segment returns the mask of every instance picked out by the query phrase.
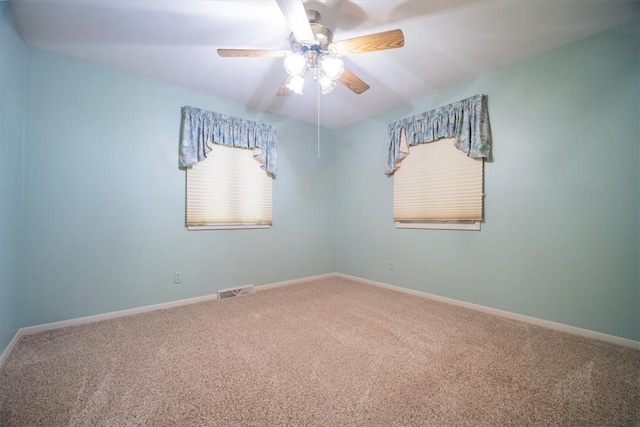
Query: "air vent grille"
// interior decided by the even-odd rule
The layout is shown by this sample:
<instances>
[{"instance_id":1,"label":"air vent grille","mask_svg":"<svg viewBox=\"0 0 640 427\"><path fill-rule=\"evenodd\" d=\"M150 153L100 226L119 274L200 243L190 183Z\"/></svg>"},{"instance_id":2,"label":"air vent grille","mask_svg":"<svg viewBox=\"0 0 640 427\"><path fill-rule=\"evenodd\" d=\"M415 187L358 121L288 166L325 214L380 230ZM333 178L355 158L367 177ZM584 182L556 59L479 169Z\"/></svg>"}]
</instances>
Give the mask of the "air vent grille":
<instances>
[{"instance_id":1,"label":"air vent grille","mask_svg":"<svg viewBox=\"0 0 640 427\"><path fill-rule=\"evenodd\" d=\"M224 299L234 297L247 295L255 293L255 285L247 285L241 287L225 289L218 291L218 299Z\"/></svg>"}]
</instances>

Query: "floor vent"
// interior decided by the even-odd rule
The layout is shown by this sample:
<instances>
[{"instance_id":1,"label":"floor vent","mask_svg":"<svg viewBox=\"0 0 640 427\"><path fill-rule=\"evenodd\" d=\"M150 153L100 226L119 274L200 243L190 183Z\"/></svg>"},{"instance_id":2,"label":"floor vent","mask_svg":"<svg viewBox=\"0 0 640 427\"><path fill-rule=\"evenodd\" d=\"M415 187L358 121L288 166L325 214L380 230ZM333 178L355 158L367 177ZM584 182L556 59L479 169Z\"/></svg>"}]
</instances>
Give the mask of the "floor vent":
<instances>
[{"instance_id":1,"label":"floor vent","mask_svg":"<svg viewBox=\"0 0 640 427\"><path fill-rule=\"evenodd\" d=\"M255 285L247 285L242 287L219 290L218 293L218 298L221 299L247 295L255 293Z\"/></svg>"}]
</instances>

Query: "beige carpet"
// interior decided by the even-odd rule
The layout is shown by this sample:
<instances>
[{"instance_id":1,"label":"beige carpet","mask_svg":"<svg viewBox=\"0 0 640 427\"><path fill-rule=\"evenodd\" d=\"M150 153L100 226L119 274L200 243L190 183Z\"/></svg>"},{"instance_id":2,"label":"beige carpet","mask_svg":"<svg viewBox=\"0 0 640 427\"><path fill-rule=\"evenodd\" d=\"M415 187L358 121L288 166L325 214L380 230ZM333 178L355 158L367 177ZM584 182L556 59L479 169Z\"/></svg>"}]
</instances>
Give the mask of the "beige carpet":
<instances>
[{"instance_id":1,"label":"beige carpet","mask_svg":"<svg viewBox=\"0 0 640 427\"><path fill-rule=\"evenodd\" d=\"M511 426L515 425L630 426L640 421L640 351L594 341L339 278L333 278L269 290L247 296L208 302L26 336L20 340L0 372L0 426L116 426L343 425L379 426L398 425Z\"/></svg>"}]
</instances>

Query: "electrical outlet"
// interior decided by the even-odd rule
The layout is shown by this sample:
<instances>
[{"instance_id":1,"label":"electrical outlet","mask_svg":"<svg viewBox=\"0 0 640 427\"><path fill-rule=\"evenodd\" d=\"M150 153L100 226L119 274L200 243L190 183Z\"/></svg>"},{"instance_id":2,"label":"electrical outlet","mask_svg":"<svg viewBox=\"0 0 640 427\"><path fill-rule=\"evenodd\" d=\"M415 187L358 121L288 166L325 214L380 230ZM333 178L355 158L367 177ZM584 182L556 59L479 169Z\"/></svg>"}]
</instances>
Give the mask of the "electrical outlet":
<instances>
[{"instance_id":1,"label":"electrical outlet","mask_svg":"<svg viewBox=\"0 0 640 427\"><path fill-rule=\"evenodd\" d=\"M181 272L175 272L174 275L174 284L181 284L183 281L183 277Z\"/></svg>"},{"instance_id":2,"label":"electrical outlet","mask_svg":"<svg viewBox=\"0 0 640 427\"><path fill-rule=\"evenodd\" d=\"M389 262L388 265L388 271L393 271L395 270L395 266L393 262Z\"/></svg>"}]
</instances>

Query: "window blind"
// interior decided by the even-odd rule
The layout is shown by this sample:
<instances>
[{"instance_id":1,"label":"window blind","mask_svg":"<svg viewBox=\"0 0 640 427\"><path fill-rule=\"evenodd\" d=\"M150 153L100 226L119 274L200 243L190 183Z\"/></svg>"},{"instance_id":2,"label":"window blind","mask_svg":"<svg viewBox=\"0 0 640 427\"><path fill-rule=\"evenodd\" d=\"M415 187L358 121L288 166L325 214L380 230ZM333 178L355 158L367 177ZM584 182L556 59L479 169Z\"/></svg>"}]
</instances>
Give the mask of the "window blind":
<instances>
[{"instance_id":1,"label":"window blind","mask_svg":"<svg viewBox=\"0 0 640 427\"><path fill-rule=\"evenodd\" d=\"M272 225L272 178L261 169L259 163L253 158L252 150L236 148L213 144L213 149L204 160L187 170L187 227L208 226L251 225Z\"/></svg>"},{"instance_id":2,"label":"window blind","mask_svg":"<svg viewBox=\"0 0 640 427\"><path fill-rule=\"evenodd\" d=\"M394 173L394 221L403 222L438 221L480 221L483 217L483 159L471 159L453 146L453 139L442 139L434 142L412 146L409 155L402 162L402 166Z\"/></svg>"}]
</instances>

